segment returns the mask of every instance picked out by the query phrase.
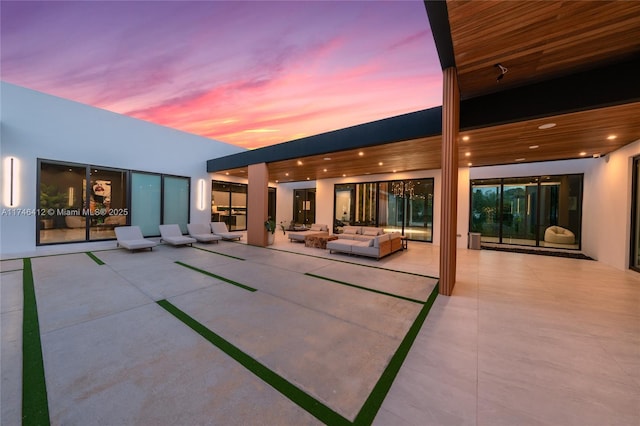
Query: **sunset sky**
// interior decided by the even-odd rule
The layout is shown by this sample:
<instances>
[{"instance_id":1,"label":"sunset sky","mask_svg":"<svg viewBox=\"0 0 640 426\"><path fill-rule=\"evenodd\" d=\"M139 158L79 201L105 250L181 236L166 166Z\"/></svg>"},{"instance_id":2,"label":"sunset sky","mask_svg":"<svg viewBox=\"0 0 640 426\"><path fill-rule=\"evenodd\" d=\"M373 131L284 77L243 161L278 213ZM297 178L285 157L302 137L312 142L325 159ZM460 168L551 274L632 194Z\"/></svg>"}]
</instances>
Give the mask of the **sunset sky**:
<instances>
[{"instance_id":1,"label":"sunset sky","mask_svg":"<svg viewBox=\"0 0 640 426\"><path fill-rule=\"evenodd\" d=\"M423 1L230 1L80 1L14 2L1 0L1 79L7 82L247 148L256 148L435 106L442 103L441 72Z\"/></svg>"}]
</instances>

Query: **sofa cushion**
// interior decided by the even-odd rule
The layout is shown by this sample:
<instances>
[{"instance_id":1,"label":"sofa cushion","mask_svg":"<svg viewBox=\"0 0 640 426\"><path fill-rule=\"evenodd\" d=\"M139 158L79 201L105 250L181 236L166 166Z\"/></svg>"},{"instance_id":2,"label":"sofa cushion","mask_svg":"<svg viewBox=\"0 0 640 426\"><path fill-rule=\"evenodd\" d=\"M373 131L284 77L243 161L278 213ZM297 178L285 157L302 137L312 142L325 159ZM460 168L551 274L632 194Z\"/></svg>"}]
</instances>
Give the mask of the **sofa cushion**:
<instances>
[{"instance_id":1,"label":"sofa cushion","mask_svg":"<svg viewBox=\"0 0 640 426\"><path fill-rule=\"evenodd\" d=\"M328 225L322 224L312 224L310 228L311 231L328 231Z\"/></svg>"},{"instance_id":2,"label":"sofa cushion","mask_svg":"<svg viewBox=\"0 0 640 426\"><path fill-rule=\"evenodd\" d=\"M369 227L363 227L362 230L362 234L366 236L375 236L379 235L383 233L383 231L381 228Z\"/></svg>"},{"instance_id":3,"label":"sofa cushion","mask_svg":"<svg viewBox=\"0 0 640 426\"><path fill-rule=\"evenodd\" d=\"M372 239L372 246L378 248L379 248L380 244L380 242L389 240L390 238L390 234L382 234Z\"/></svg>"},{"instance_id":4,"label":"sofa cushion","mask_svg":"<svg viewBox=\"0 0 640 426\"><path fill-rule=\"evenodd\" d=\"M343 234L351 235L360 234L361 228L362 227L350 226L344 226L343 229Z\"/></svg>"}]
</instances>

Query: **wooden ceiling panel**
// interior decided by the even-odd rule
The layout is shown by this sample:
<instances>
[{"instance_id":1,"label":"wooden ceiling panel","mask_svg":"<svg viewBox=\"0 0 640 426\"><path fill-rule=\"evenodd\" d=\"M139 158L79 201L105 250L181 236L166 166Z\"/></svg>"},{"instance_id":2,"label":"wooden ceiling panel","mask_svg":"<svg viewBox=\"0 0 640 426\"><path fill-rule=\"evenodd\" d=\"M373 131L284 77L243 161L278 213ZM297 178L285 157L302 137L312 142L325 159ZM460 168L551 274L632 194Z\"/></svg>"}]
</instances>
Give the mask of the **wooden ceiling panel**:
<instances>
[{"instance_id":1,"label":"wooden ceiling panel","mask_svg":"<svg viewBox=\"0 0 640 426\"><path fill-rule=\"evenodd\" d=\"M471 1L447 0L447 4L456 64L463 99L566 75L624 60L640 53L640 2L634 1ZM499 72L494 64L500 63L509 70L500 83L495 82Z\"/></svg>"},{"instance_id":2,"label":"wooden ceiling panel","mask_svg":"<svg viewBox=\"0 0 640 426\"><path fill-rule=\"evenodd\" d=\"M470 161L473 167L493 165L581 158L581 151L586 158L594 155L605 155L627 144L640 139L640 102L574 113L479 129L460 133L459 152L459 167L466 167ZM358 150L349 150L323 155L283 161L268 164L271 181L286 182L355 176L374 174L436 169L441 168L441 137L437 136L376 146ZM247 172L246 168L225 171L231 175L246 178ZM537 129L541 124L556 123L555 127L545 130ZM468 141L463 140L463 136L470 136ZM611 135L616 135L615 139L607 139ZM538 145L534 150L529 147Z\"/></svg>"}]
</instances>

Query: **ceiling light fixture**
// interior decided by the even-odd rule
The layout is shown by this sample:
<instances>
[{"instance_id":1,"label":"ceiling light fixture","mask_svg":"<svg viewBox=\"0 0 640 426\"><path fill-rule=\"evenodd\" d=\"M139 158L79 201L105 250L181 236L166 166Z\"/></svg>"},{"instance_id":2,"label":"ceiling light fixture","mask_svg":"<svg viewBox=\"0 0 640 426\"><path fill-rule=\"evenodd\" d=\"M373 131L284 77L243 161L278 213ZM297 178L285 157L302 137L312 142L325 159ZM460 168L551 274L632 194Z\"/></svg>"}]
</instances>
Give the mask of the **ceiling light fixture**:
<instances>
[{"instance_id":1,"label":"ceiling light fixture","mask_svg":"<svg viewBox=\"0 0 640 426\"><path fill-rule=\"evenodd\" d=\"M357 154L360 156L364 156L364 152L361 151Z\"/></svg>"},{"instance_id":2,"label":"ceiling light fixture","mask_svg":"<svg viewBox=\"0 0 640 426\"><path fill-rule=\"evenodd\" d=\"M533 145L529 146L529 149L535 149L539 148L539 145Z\"/></svg>"},{"instance_id":3,"label":"ceiling light fixture","mask_svg":"<svg viewBox=\"0 0 640 426\"><path fill-rule=\"evenodd\" d=\"M229 172L224 173L227 175L229 175Z\"/></svg>"},{"instance_id":4,"label":"ceiling light fixture","mask_svg":"<svg viewBox=\"0 0 640 426\"><path fill-rule=\"evenodd\" d=\"M468 165L468 166L472 166L473 163L469 162Z\"/></svg>"},{"instance_id":5,"label":"ceiling light fixture","mask_svg":"<svg viewBox=\"0 0 640 426\"><path fill-rule=\"evenodd\" d=\"M600 158L601 154L599 153L595 153L594 155L593 153L593 158Z\"/></svg>"},{"instance_id":6,"label":"ceiling light fixture","mask_svg":"<svg viewBox=\"0 0 640 426\"><path fill-rule=\"evenodd\" d=\"M326 167L324 170L323 168L323 172L327 172L327 171Z\"/></svg>"},{"instance_id":7,"label":"ceiling light fixture","mask_svg":"<svg viewBox=\"0 0 640 426\"><path fill-rule=\"evenodd\" d=\"M341 175L344 177L346 177L346 174Z\"/></svg>"},{"instance_id":8,"label":"ceiling light fixture","mask_svg":"<svg viewBox=\"0 0 640 426\"><path fill-rule=\"evenodd\" d=\"M583 151L584 152L580 152L579 155L582 156L586 156L587 153Z\"/></svg>"},{"instance_id":9,"label":"ceiling light fixture","mask_svg":"<svg viewBox=\"0 0 640 426\"><path fill-rule=\"evenodd\" d=\"M303 162L300 160L298 160L297 163L297 165L301 166L302 164L303 166Z\"/></svg>"},{"instance_id":10,"label":"ceiling light fixture","mask_svg":"<svg viewBox=\"0 0 640 426\"><path fill-rule=\"evenodd\" d=\"M307 177L306 180L310 180L310 177Z\"/></svg>"},{"instance_id":11,"label":"ceiling light fixture","mask_svg":"<svg viewBox=\"0 0 640 426\"><path fill-rule=\"evenodd\" d=\"M383 162L379 162L378 165L381 166L384 164Z\"/></svg>"},{"instance_id":12,"label":"ceiling light fixture","mask_svg":"<svg viewBox=\"0 0 640 426\"><path fill-rule=\"evenodd\" d=\"M396 173L396 170L391 171L394 173Z\"/></svg>"},{"instance_id":13,"label":"ceiling light fixture","mask_svg":"<svg viewBox=\"0 0 640 426\"><path fill-rule=\"evenodd\" d=\"M519 158L515 159L516 162L520 162L525 160L525 158Z\"/></svg>"},{"instance_id":14,"label":"ceiling light fixture","mask_svg":"<svg viewBox=\"0 0 640 426\"><path fill-rule=\"evenodd\" d=\"M331 159L331 157L324 157L323 160L328 161L332 160Z\"/></svg>"},{"instance_id":15,"label":"ceiling light fixture","mask_svg":"<svg viewBox=\"0 0 640 426\"><path fill-rule=\"evenodd\" d=\"M556 123L555 123L549 122L551 123L546 123L539 126L538 125L538 129L543 130L552 128L556 126Z\"/></svg>"},{"instance_id":16,"label":"ceiling light fixture","mask_svg":"<svg viewBox=\"0 0 640 426\"><path fill-rule=\"evenodd\" d=\"M468 157L472 154L470 152L466 152L465 155L466 156Z\"/></svg>"},{"instance_id":17,"label":"ceiling light fixture","mask_svg":"<svg viewBox=\"0 0 640 426\"><path fill-rule=\"evenodd\" d=\"M275 180L275 183L278 183L279 181L280 180Z\"/></svg>"},{"instance_id":18,"label":"ceiling light fixture","mask_svg":"<svg viewBox=\"0 0 640 426\"><path fill-rule=\"evenodd\" d=\"M288 178L289 174L290 173L285 173L285 177L286 175Z\"/></svg>"},{"instance_id":19,"label":"ceiling light fixture","mask_svg":"<svg viewBox=\"0 0 640 426\"><path fill-rule=\"evenodd\" d=\"M615 140L617 137L617 135L610 135L606 138L609 140Z\"/></svg>"},{"instance_id":20,"label":"ceiling light fixture","mask_svg":"<svg viewBox=\"0 0 640 426\"><path fill-rule=\"evenodd\" d=\"M469 136L465 136L461 139L464 141L468 141L470 138Z\"/></svg>"},{"instance_id":21,"label":"ceiling light fixture","mask_svg":"<svg viewBox=\"0 0 640 426\"><path fill-rule=\"evenodd\" d=\"M498 83L502 80L504 76L508 71L509 70L500 63L498 63L493 66L499 69L500 73L497 78L496 81Z\"/></svg>"}]
</instances>

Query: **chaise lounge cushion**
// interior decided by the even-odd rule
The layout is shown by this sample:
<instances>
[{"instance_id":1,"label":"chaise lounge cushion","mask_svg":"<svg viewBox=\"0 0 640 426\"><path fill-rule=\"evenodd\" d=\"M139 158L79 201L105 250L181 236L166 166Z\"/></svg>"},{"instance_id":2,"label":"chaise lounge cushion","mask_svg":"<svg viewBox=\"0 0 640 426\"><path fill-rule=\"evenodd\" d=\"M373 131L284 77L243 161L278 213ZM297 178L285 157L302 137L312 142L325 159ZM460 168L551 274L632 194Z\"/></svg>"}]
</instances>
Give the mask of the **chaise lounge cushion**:
<instances>
[{"instance_id":1,"label":"chaise lounge cushion","mask_svg":"<svg viewBox=\"0 0 640 426\"><path fill-rule=\"evenodd\" d=\"M188 232L191 237L196 239L199 242L207 243L212 242L217 242L223 238L218 235L213 234L211 231L210 225L205 223L189 223L187 226Z\"/></svg>"},{"instance_id":2,"label":"chaise lounge cushion","mask_svg":"<svg viewBox=\"0 0 640 426\"><path fill-rule=\"evenodd\" d=\"M181 230L178 224L166 224L164 225L159 225L159 228L161 236L161 242L163 241L175 246L184 245L191 245L198 240L183 235Z\"/></svg>"},{"instance_id":3,"label":"chaise lounge cushion","mask_svg":"<svg viewBox=\"0 0 640 426\"><path fill-rule=\"evenodd\" d=\"M211 222L210 224L211 230L214 234L218 235L224 240L239 240L243 237L242 233L229 232L227 226L224 222Z\"/></svg>"},{"instance_id":4,"label":"chaise lounge cushion","mask_svg":"<svg viewBox=\"0 0 640 426\"><path fill-rule=\"evenodd\" d=\"M150 250L159 244L157 242L150 240L144 238L140 229L138 226L122 226L114 228L117 240L117 246L121 246L132 251L140 249L149 248Z\"/></svg>"}]
</instances>

